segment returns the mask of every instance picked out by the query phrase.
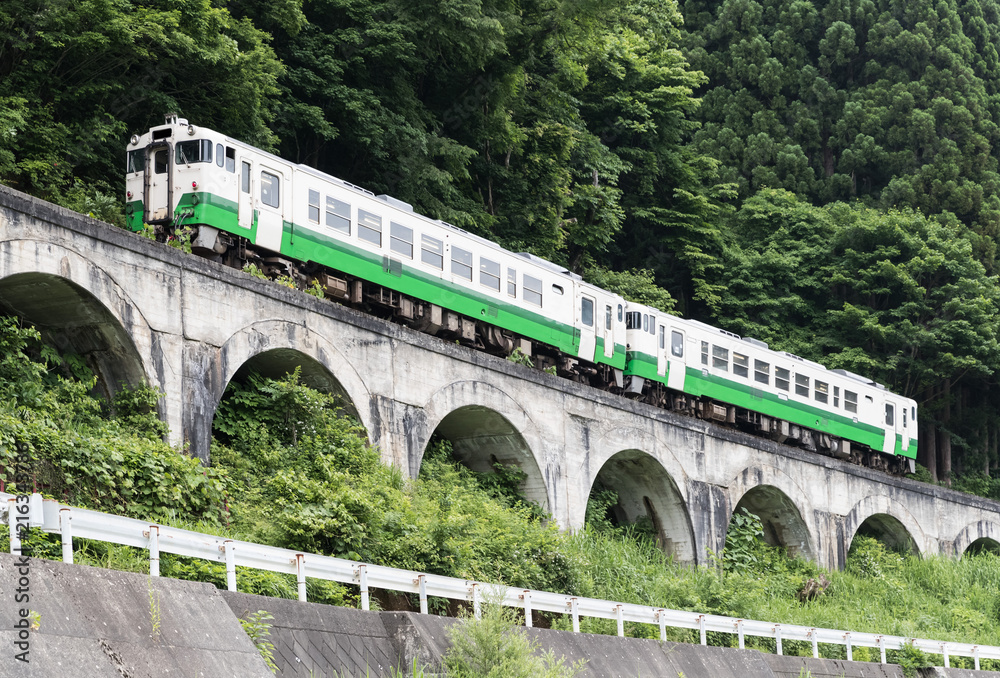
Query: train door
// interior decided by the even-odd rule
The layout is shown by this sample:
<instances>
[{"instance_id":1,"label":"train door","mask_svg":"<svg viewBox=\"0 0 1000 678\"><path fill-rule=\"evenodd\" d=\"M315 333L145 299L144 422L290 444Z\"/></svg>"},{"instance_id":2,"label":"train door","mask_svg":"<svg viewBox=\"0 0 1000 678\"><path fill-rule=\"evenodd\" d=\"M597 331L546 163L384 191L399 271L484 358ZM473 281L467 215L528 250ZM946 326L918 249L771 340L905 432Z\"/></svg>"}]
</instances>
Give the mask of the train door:
<instances>
[{"instance_id":1,"label":"train door","mask_svg":"<svg viewBox=\"0 0 1000 678\"><path fill-rule=\"evenodd\" d=\"M656 352L657 358L657 374L662 377L667 373L668 361L666 347L666 327L662 324L658 324L657 331L657 348Z\"/></svg>"},{"instance_id":2,"label":"train door","mask_svg":"<svg viewBox=\"0 0 1000 678\"><path fill-rule=\"evenodd\" d=\"M144 219L146 223L157 223L168 222L172 216L171 194L172 196L171 146L169 142L152 143L146 148L147 153L144 192L145 215Z\"/></svg>"},{"instance_id":3,"label":"train door","mask_svg":"<svg viewBox=\"0 0 1000 678\"><path fill-rule=\"evenodd\" d=\"M884 406L884 435L883 452L890 454L894 454L896 449L896 443L898 420L898 406L892 401L886 400Z\"/></svg>"},{"instance_id":4,"label":"train door","mask_svg":"<svg viewBox=\"0 0 1000 678\"><path fill-rule=\"evenodd\" d=\"M594 361L596 348L596 325L595 310L596 306L594 298L586 295L580 295L579 316L577 319L577 325L580 331L580 338L579 357L588 361Z\"/></svg>"},{"instance_id":5,"label":"train door","mask_svg":"<svg viewBox=\"0 0 1000 678\"><path fill-rule=\"evenodd\" d=\"M238 225L243 228L248 229L252 228L254 220L252 168L252 163L248 160L242 160L240 168L240 187L238 195Z\"/></svg>"},{"instance_id":6,"label":"train door","mask_svg":"<svg viewBox=\"0 0 1000 678\"><path fill-rule=\"evenodd\" d=\"M677 391L683 391L686 372L685 338L685 332L680 329L668 328L669 335L668 339L669 345L669 357L667 387Z\"/></svg>"},{"instance_id":7,"label":"train door","mask_svg":"<svg viewBox=\"0 0 1000 678\"><path fill-rule=\"evenodd\" d=\"M258 210L257 216L258 224L256 239L256 245L279 253L282 240L284 199L283 201L284 178L279 171L261 166L259 173L258 195L255 202Z\"/></svg>"}]
</instances>

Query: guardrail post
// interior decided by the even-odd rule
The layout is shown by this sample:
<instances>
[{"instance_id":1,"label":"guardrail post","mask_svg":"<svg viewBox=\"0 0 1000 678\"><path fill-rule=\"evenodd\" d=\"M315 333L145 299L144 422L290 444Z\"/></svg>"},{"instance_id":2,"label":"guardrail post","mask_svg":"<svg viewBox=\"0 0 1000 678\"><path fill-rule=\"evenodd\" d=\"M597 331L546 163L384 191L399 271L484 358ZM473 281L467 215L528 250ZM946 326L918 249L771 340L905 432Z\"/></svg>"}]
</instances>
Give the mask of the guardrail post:
<instances>
[{"instance_id":1,"label":"guardrail post","mask_svg":"<svg viewBox=\"0 0 1000 678\"><path fill-rule=\"evenodd\" d=\"M233 540L225 540L222 548L224 552L226 566L227 588L230 591L237 591L237 584L235 564L235 545Z\"/></svg>"},{"instance_id":2,"label":"guardrail post","mask_svg":"<svg viewBox=\"0 0 1000 678\"><path fill-rule=\"evenodd\" d=\"M156 577L160 576L159 566L160 562L158 541L159 533L159 525L150 525L147 533L149 541L148 545L150 565L150 577Z\"/></svg>"},{"instance_id":3,"label":"guardrail post","mask_svg":"<svg viewBox=\"0 0 1000 678\"><path fill-rule=\"evenodd\" d=\"M523 601L524 605L525 626L530 629L533 625L531 599L530 590L524 590L524 591L521 597Z\"/></svg>"},{"instance_id":4,"label":"guardrail post","mask_svg":"<svg viewBox=\"0 0 1000 678\"><path fill-rule=\"evenodd\" d=\"M707 636L705 628L705 615L699 615L698 622L699 628L700 644L706 647L707 643Z\"/></svg>"},{"instance_id":5,"label":"guardrail post","mask_svg":"<svg viewBox=\"0 0 1000 678\"><path fill-rule=\"evenodd\" d=\"M815 627L811 629L809 634L811 638L812 642L813 658L819 658L818 645L818 635Z\"/></svg>"},{"instance_id":6,"label":"guardrail post","mask_svg":"<svg viewBox=\"0 0 1000 678\"><path fill-rule=\"evenodd\" d=\"M736 623L738 638L738 645L739 649L745 649L745 641L743 627L743 620L739 618Z\"/></svg>"},{"instance_id":7,"label":"guardrail post","mask_svg":"<svg viewBox=\"0 0 1000 678\"><path fill-rule=\"evenodd\" d=\"M979 650L978 646L973 646L974 670L980 670L979 654Z\"/></svg>"},{"instance_id":8,"label":"guardrail post","mask_svg":"<svg viewBox=\"0 0 1000 678\"><path fill-rule=\"evenodd\" d=\"M428 603L426 589L426 575L420 574L417 579L417 583L419 588L420 608L421 614L428 614Z\"/></svg>"},{"instance_id":9,"label":"guardrail post","mask_svg":"<svg viewBox=\"0 0 1000 678\"><path fill-rule=\"evenodd\" d=\"M658 620L660 632L660 638L661 642L666 642L666 628L665 609L659 609L656 614Z\"/></svg>"},{"instance_id":10,"label":"guardrail post","mask_svg":"<svg viewBox=\"0 0 1000 678\"><path fill-rule=\"evenodd\" d=\"M851 641L850 632L845 632L844 636L846 647L846 653L848 661L853 661L852 650L852 646Z\"/></svg>"},{"instance_id":11,"label":"guardrail post","mask_svg":"<svg viewBox=\"0 0 1000 678\"><path fill-rule=\"evenodd\" d=\"M580 629L577 598L573 597L570 602L571 613L572 617L572 624L573 632L579 633Z\"/></svg>"},{"instance_id":12,"label":"guardrail post","mask_svg":"<svg viewBox=\"0 0 1000 678\"><path fill-rule=\"evenodd\" d=\"M884 636L879 636L878 640L878 644L880 649L880 663L885 664L887 663L886 653L885 642Z\"/></svg>"},{"instance_id":13,"label":"guardrail post","mask_svg":"<svg viewBox=\"0 0 1000 678\"><path fill-rule=\"evenodd\" d=\"M623 608L621 604L616 604L617 628L617 632L619 637L624 637L624 629L623 612Z\"/></svg>"},{"instance_id":14,"label":"guardrail post","mask_svg":"<svg viewBox=\"0 0 1000 678\"><path fill-rule=\"evenodd\" d=\"M775 624L774 628L776 641L776 651L779 656L783 654L782 649L781 629L780 624Z\"/></svg>"},{"instance_id":15,"label":"guardrail post","mask_svg":"<svg viewBox=\"0 0 1000 678\"><path fill-rule=\"evenodd\" d=\"M302 602L307 602L306 585L305 562L305 554L297 553L296 555L297 577L298 599Z\"/></svg>"},{"instance_id":16,"label":"guardrail post","mask_svg":"<svg viewBox=\"0 0 1000 678\"><path fill-rule=\"evenodd\" d=\"M360 564L358 570L362 611L363 610L368 611L370 608L370 601L367 577L367 566L364 564Z\"/></svg>"},{"instance_id":17,"label":"guardrail post","mask_svg":"<svg viewBox=\"0 0 1000 678\"><path fill-rule=\"evenodd\" d=\"M946 643L941 643L941 647L944 663L944 668L950 668L949 657Z\"/></svg>"},{"instance_id":18,"label":"guardrail post","mask_svg":"<svg viewBox=\"0 0 1000 678\"><path fill-rule=\"evenodd\" d=\"M73 551L72 530L71 525L72 519L71 510L68 508L61 508L59 514L59 522L62 546L62 558L64 563L73 564Z\"/></svg>"},{"instance_id":19,"label":"guardrail post","mask_svg":"<svg viewBox=\"0 0 1000 678\"><path fill-rule=\"evenodd\" d=\"M18 536L17 521L15 516L17 497L13 497L8 500L8 523L9 529L10 551L13 554L20 554L21 550L21 543Z\"/></svg>"},{"instance_id":20,"label":"guardrail post","mask_svg":"<svg viewBox=\"0 0 1000 678\"><path fill-rule=\"evenodd\" d=\"M481 611L479 589L479 583L472 583L472 592L473 606L474 616L477 620L481 618Z\"/></svg>"}]
</instances>

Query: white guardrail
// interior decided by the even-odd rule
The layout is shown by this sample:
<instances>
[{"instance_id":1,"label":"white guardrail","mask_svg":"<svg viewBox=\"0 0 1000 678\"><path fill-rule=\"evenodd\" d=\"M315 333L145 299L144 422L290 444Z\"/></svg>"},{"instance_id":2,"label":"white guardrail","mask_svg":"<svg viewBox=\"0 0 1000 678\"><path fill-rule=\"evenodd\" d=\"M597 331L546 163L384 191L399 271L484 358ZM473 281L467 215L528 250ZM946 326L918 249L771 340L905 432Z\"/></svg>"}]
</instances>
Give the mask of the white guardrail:
<instances>
[{"instance_id":1,"label":"white guardrail","mask_svg":"<svg viewBox=\"0 0 1000 678\"><path fill-rule=\"evenodd\" d=\"M16 529L19 523L61 535L63 561L72 564L74 536L149 550L150 576L159 576L159 553L167 552L226 564L228 590L236 591L236 566L240 566L297 576L298 599L306 602L306 576L359 586L362 609L369 610L369 590L375 588L419 594L421 613L428 613L428 595L472 603L477 617L484 593L492 599L502 597L500 604L524 610L525 624L531 627L533 610L571 615L574 633L579 631L580 616L617 620L617 634L624 637L624 621L659 626L661 641L666 639L666 627L699 630L701 645L707 645L707 631L735 634L742 650L746 635L775 639L777 654L782 654L782 641L792 640L811 642L814 657L819 657L819 643L845 646L848 661L852 660L852 647L879 648L882 664L886 663L886 649L898 649L907 644L928 653L943 655L944 666L949 667L949 656L972 657L978 671L981 658L1000 659L1000 647L987 646L756 621L522 589L374 565L218 537L95 511L64 506L37 493L18 497L0 491L0 506L6 507L12 553L21 551Z\"/></svg>"}]
</instances>

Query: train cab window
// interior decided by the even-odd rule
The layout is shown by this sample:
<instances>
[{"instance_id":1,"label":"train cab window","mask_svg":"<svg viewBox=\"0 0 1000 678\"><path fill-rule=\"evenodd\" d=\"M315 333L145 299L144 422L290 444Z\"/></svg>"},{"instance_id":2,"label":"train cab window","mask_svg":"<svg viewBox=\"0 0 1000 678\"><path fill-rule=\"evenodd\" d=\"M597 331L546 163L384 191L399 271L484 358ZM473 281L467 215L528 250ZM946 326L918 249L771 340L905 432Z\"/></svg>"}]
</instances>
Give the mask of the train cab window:
<instances>
[{"instance_id":1,"label":"train cab window","mask_svg":"<svg viewBox=\"0 0 1000 678\"><path fill-rule=\"evenodd\" d=\"M168 155L166 150L159 150L154 153L154 174L163 174L167 173L168 165Z\"/></svg>"},{"instance_id":2,"label":"train cab window","mask_svg":"<svg viewBox=\"0 0 1000 678\"><path fill-rule=\"evenodd\" d=\"M613 311L612 306L606 304L605 330L612 330L613 315Z\"/></svg>"},{"instance_id":3,"label":"train cab window","mask_svg":"<svg viewBox=\"0 0 1000 678\"><path fill-rule=\"evenodd\" d=\"M224 167L225 163L225 154L224 147L221 143L216 145L216 152L215 150L216 158L216 164L220 167Z\"/></svg>"},{"instance_id":4,"label":"train cab window","mask_svg":"<svg viewBox=\"0 0 1000 678\"><path fill-rule=\"evenodd\" d=\"M250 185L251 181L251 167L249 162L243 161L241 164L241 189L243 193L249 194L251 191Z\"/></svg>"},{"instance_id":5,"label":"train cab window","mask_svg":"<svg viewBox=\"0 0 1000 678\"><path fill-rule=\"evenodd\" d=\"M470 281L472 280L473 262L473 255L471 251L467 251L458 247L452 246L451 253L451 272L455 275Z\"/></svg>"},{"instance_id":6,"label":"train cab window","mask_svg":"<svg viewBox=\"0 0 1000 678\"><path fill-rule=\"evenodd\" d=\"M225 147L225 168L227 172L231 173L235 173L235 149L231 147Z\"/></svg>"},{"instance_id":7,"label":"train cab window","mask_svg":"<svg viewBox=\"0 0 1000 678\"><path fill-rule=\"evenodd\" d=\"M734 352L733 357L733 373L738 376L748 377L749 371L749 360L748 356Z\"/></svg>"},{"instance_id":8,"label":"train cab window","mask_svg":"<svg viewBox=\"0 0 1000 678\"><path fill-rule=\"evenodd\" d=\"M885 408L885 425L890 427L895 426L895 420L894 405L886 403Z\"/></svg>"},{"instance_id":9,"label":"train cab window","mask_svg":"<svg viewBox=\"0 0 1000 678\"><path fill-rule=\"evenodd\" d=\"M485 287L492 289L498 292L500 291L500 274L501 268L500 264L481 257L480 260L480 284Z\"/></svg>"},{"instance_id":10,"label":"train cab window","mask_svg":"<svg viewBox=\"0 0 1000 678\"><path fill-rule=\"evenodd\" d=\"M619 303L618 308L618 322L622 322L623 320L623 305Z\"/></svg>"},{"instance_id":11,"label":"train cab window","mask_svg":"<svg viewBox=\"0 0 1000 678\"><path fill-rule=\"evenodd\" d=\"M351 204L341 201L327 195L325 209L325 225L329 228L339 231L349 236L351 233Z\"/></svg>"},{"instance_id":12,"label":"train cab window","mask_svg":"<svg viewBox=\"0 0 1000 678\"><path fill-rule=\"evenodd\" d=\"M810 379L807 375L797 374L795 376L795 394L801 396L808 398L809 392Z\"/></svg>"},{"instance_id":13,"label":"train cab window","mask_svg":"<svg viewBox=\"0 0 1000 678\"><path fill-rule=\"evenodd\" d=\"M369 242L378 247L382 246L382 220L380 216L360 209L358 211L358 235L359 239Z\"/></svg>"},{"instance_id":14,"label":"train cab window","mask_svg":"<svg viewBox=\"0 0 1000 678\"><path fill-rule=\"evenodd\" d=\"M511 297L516 297L517 293L517 276L516 269L508 268L507 271L507 294Z\"/></svg>"},{"instance_id":15,"label":"train cab window","mask_svg":"<svg viewBox=\"0 0 1000 678\"><path fill-rule=\"evenodd\" d=\"M210 163L212 160L212 150L213 146L211 140L197 140L181 141L176 144L176 164Z\"/></svg>"},{"instance_id":16,"label":"train cab window","mask_svg":"<svg viewBox=\"0 0 1000 678\"><path fill-rule=\"evenodd\" d=\"M641 325L641 313L637 312L628 312L625 317L626 325L626 330L631 330L640 329Z\"/></svg>"},{"instance_id":17,"label":"train cab window","mask_svg":"<svg viewBox=\"0 0 1000 678\"><path fill-rule=\"evenodd\" d=\"M829 392L829 386L827 383L816 380L814 383L814 398L817 402L826 403L828 402Z\"/></svg>"},{"instance_id":18,"label":"train cab window","mask_svg":"<svg viewBox=\"0 0 1000 678\"><path fill-rule=\"evenodd\" d=\"M581 321L584 326L589 327L594 327L594 301L588 298L584 297L581 300Z\"/></svg>"},{"instance_id":19,"label":"train cab window","mask_svg":"<svg viewBox=\"0 0 1000 678\"><path fill-rule=\"evenodd\" d=\"M444 246L442 241L436 239L426 235L422 235L421 244L421 261L426 264L443 271L443 260Z\"/></svg>"},{"instance_id":20,"label":"train cab window","mask_svg":"<svg viewBox=\"0 0 1000 678\"><path fill-rule=\"evenodd\" d=\"M701 364L708 366L709 361L709 344L705 341L701 341Z\"/></svg>"},{"instance_id":21,"label":"train cab window","mask_svg":"<svg viewBox=\"0 0 1000 678\"><path fill-rule=\"evenodd\" d=\"M308 220L318 224L320 219L320 192L310 189L308 192Z\"/></svg>"},{"instance_id":22,"label":"train cab window","mask_svg":"<svg viewBox=\"0 0 1000 678\"><path fill-rule=\"evenodd\" d=\"M754 370L755 374L754 378L755 382L768 385L770 381L770 367L769 363L755 359L754 364Z\"/></svg>"},{"instance_id":23,"label":"train cab window","mask_svg":"<svg viewBox=\"0 0 1000 678\"><path fill-rule=\"evenodd\" d=\"M856 413L858 412L858 397L857 393L845 389L844 394L844 409L849 412Z\"/></svg>"},{"instance_id":24,"label":"train cab window","mask_svg":"<svg viewBox=\"0 0 1000 678\"><path fill-rule=\"evenodd\" d=\"M839 386L833 386L833 407L840 407L840 390Z\"/></svg>"},{"instance_id":25,"label":"train cab window","mask_svg":"<svg viewBox=\"0 0 1000 678\"><path fill-rule=\"evenodd\" d=\"M775 366L775 387L781 390L789 391L790 387L790 371L787 369Z\"/></svg>"},{"instance_id":26,"label":"train cab window","mask_svg":"<svg viewBox=\"0 0 1000 678\"><path fill-rule=\"evenodd\" d=\"M728 371L729 355L729 350L720 346L712 345L712 368Z\"/></svg>"},{"instance_id":27,"label":"train cab window","mask_svg":"<svg viewBox=\"0 0 1000 678\"><path fill-rule=\"evenodd\" d=\"M672 329L671 334L671 354L676 357L683 358L684 347L683 340L683 333Z\"/></svg>"},{"instance_id":28,"label":"train cab window","mask_svg":"<svg viewBox=\"0 0 1000 678\"><path fill-rule=\"evenodd\" d=\"M395 222L390 222L390 249L395 252L409 259L413 259L413 230Z\"/></svg>"},{"instance_id":29,"label":"train cab window","mask_svg":"<svg viewBox=\"0 0 1000 678\"><path fill-rule=\"evenodd\" d=\"M542 306L542 282L541 280L525 274L523 278L523 296L524 300L540 307Z\"/></svg>"},{"instance_id":30,"label":"train cab window","mask_svg":"<svg viewBox=\"0 0 1000 678\"><path fill-rule=\"evenodd\" d=\"M280 205L280 180L278 176L263 170L261 174L260 190L261 194L260 197L263 204L273 208L278 208Z\"/></svg>"},{"instance_id":31,"label":"train cab window","mask_svg":"<svg viewBox=\"0 0 1000 678\"><path fill-rule=\"evenodd\" d=\"M127 172L130 173L143 172L145 169L145 149L129 151L127 155Z\"/></svg>"},{"instance_id":32,"label":"train cab window","mask_svg":"<svg viewBox=\"0 0 1000 678\"><path fill-rule=\"evenodd\" d=\"M666 345L665 332L665 328L662 324L659 327L659 349L661 350L665 349Z\"/></svg>"}]
</instances>

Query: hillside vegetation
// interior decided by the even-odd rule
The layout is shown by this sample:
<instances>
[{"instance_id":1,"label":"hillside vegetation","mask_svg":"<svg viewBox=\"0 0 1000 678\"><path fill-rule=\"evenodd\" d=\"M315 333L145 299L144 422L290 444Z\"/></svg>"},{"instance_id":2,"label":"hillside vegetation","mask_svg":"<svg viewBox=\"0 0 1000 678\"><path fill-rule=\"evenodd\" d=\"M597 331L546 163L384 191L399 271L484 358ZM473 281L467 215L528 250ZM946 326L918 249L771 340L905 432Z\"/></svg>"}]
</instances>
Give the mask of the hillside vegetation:
<instances>
[{"instance_id":1,"label":"hillside vegetation","mask_svg":"<svg viewBox=\"0 0 1000 678\"><path fill-rule=\"evenodd\" d=\"M956 561L934 557L923 560L897 555L872 539L855 538L845 572L825 572L763 543L759 520L748 514L737 515L730 525L725 549L708 568L677 567L659 550L644 525L613 526L604 517L612 498L601 492L592 497L586 528L573 535L560 533L550 519L517 492L521 474L511 467L487 474L473 473L453 460L447 440L431 444L415 481L384 465L357 423L344 416L334 398L301 385L295 373L281 380L254 378L230 388L216 416L212 465L205 469L162 442L163 429L151 411L157 394L145 388L125 392L110 405L88 394L93 379L72 358L44 348L35 332L7 318L0 324L0 475L8 491L31 490L10 483L19 443L27 456L31 485L70 504L161 521L205 532L420 571L599 598L788 623L1000 645L1000 556L987 553ZM146 551L77 539L76 562L148 573ZM226 585L225 565L161 554L162 575ZM297 595L294 577L240 568L238 586L245 592L292 598ZM337 605L358 605L355 588L309 578L308 599ZM61 558L59 537L35 533L26 543L33 557ZM941 660L906 648L890 652L890 659L911 667ZM393 609L415 605L406 595L375 592L376 603ZM614 621L582 619L584 632L615 633ZM628 623L629 636L658 637L658 627ZM570 629L570 619L554 614L535 621L555 628ZM785 654L812 654L808 643L784 642ZM669 630L670 640L698 642L693 631ZM432 613L455 612L446 600L431 599ZM711 644L734 646L735 636L712 633ZM773 642L748 639L749 646L774 652ZM878 660L873 652L858 647L853 658ZM809 579L820 584L812 596L801 593ZM824 656L844 656L844 648L823 647ZM10 548L4 530L0 548Z\"/></svg>"}]
</instances>

